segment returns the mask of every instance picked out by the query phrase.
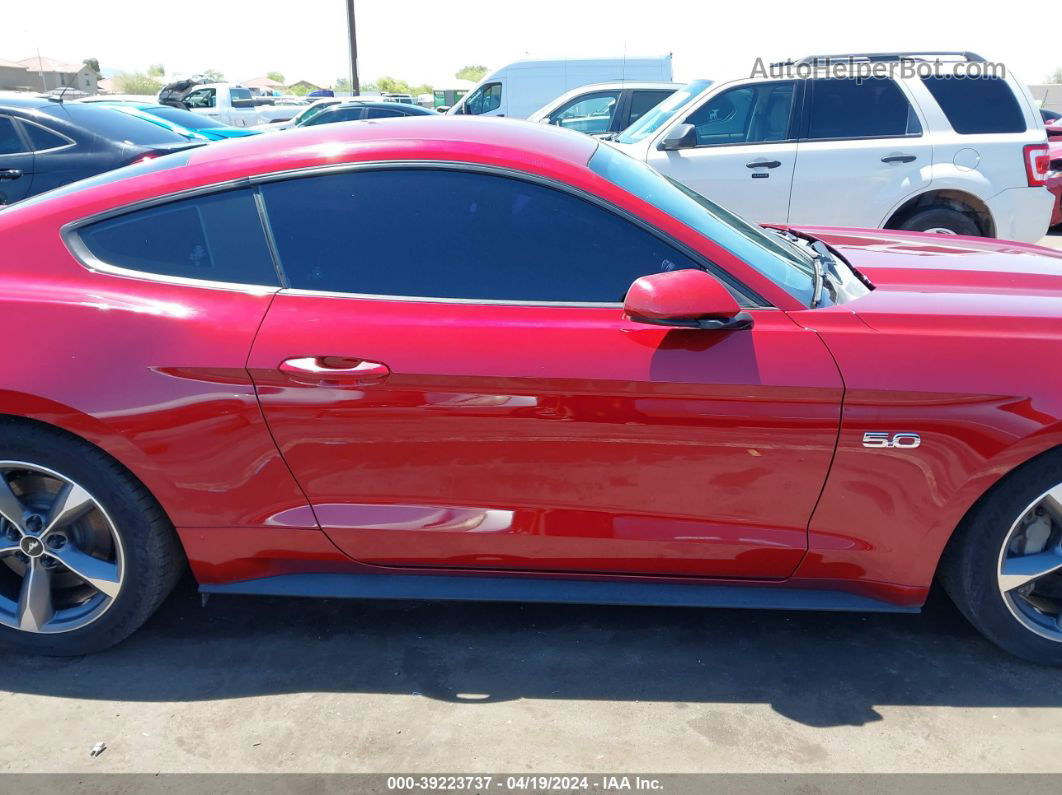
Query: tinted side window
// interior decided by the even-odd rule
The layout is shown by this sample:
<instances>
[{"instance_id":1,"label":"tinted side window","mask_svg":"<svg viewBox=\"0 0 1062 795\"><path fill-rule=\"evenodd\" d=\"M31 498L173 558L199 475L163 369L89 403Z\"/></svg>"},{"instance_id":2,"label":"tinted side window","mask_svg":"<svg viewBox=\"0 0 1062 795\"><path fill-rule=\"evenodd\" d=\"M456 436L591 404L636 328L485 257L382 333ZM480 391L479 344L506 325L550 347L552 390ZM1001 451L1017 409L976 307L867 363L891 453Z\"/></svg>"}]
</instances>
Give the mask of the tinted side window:
<instances>
[{"instance_id":1,"label":"tinted side window","mask_svg":"<svg viewBox=\"0 0 1062 795\"><path fill-rule=\"evenodd\" d=\"M238 190L181 200L133 212L87 225L79 231L82 242L93 255L104 263L132 270L162 275L255 285L278 285L278 279L264 236L251 190Z\"/></svg>"},{"instance_id":2,"label":"tinted side window","mask_svg":"<svg viewBox=\"0 0 1062 795\"><path fill-rule=\"evenodd\" d=\"M399 117L407 115L400 111L381 108L367 108L366 111L365 118L373 119L376 118L386 118Z\"/></svg>"},{"instance_id":3,"label":"tinted side window","mask_svg":"<svg viewBox=\"0 0 1062 795\"><path fill-rule=\"evenodd\" d=\"M363 118L364 109L360 107L345 107L332 109L327 112L321 113L311 118L300 126L313 126L334 123L344 121L359 120Z\"/></svg>"},{"instance_id":4,"label":"tinted side window","mask_svg":"<svg viewBox=\"0 0 1062 795\"><path fill-rule=\"evenodd\" d=\"M733 88L711 98L686 118L685 122L695 126L699 146L707 146L729 144L758 143L787 140L795 86L792 82L780 83L762 83Z\"/></svg>"},{"instance_id":5,"label":"tinted side window","mask_svg":"<svg viewBox=\"0 0 1062 795\"><path fill-rule=\"evenodd\" d=\"M1017 133L1026 131L1026 124L1021 108L1010 87L1005 80L997 77L963 77L935 76L921 79L942 109L955 132L962 134L995 133Z\"/></svg>"},{"instance_id":6,"label":"tinted side window","mask_svg":"<svg viewBox=\"0 0 1062 795\"><path fill-rule=\"evenodd\" d=\"M0 155L22 153L28 150L18 133L15 124L9 117L4 116L0 116Z\"/></svg>"},{"instance_id":7,"label":"tinted side window","mask_svg":"<svg viewBox=\"0 0 1062 795\"><path fill-rule=\"evenodd\" d=\"M909 102L894 81L888 78L863 78L859 80L843 78L814 79L808 134L809 139L856 138L902 136L921 133L921 127Z\"/></svg>"},{"instance_id":8,"label":"tinted side window","mask_svg":"<svg viewBox=\"0 0 1062 795\"><path fill-rule=\"evenodd\" d=\"M255 108L255 102L249 90L242 88L230 88L230 99L231 103L234 108Z\"/></svg>"},{"instance_id":9,"label":"tinted side window","mask_svg":"<svg viewBox=\"0 0 1062 795\"><path fill-rule=\"evenodd\" d=\"M22 125L23 129L30 141L32 147L35 151L39 152L61 147L68 145L72 142L68 139L41 126L31 122L23 121Z\"/></svg>"},{"instance_id":10,"label":"tinted side window","mask_svg":"<svg viewBox=\"0 0 1062 795\"><path fill-rule=\"evenodd\" d=\"M597 92L585 95L572 100L556 110L550 116L550 123L559 126L590 134L603 133L609 131L620 91Z\"/></svg>"},{"instance_id":11,"label":"tinted side window","mask_svg":"<svg viewBox=\"0 0 1062 795\"><path fill-rule=\"evenodd\" d=\"M628 125L633 123L648 111L664 100L674 92L670 90L635 90L632 95L628 120Z\"/></svg>"},{"instance_id":12,"label":"tinted side window","mask_svg":"<svg viewBox=\"0 0 1062 795\"><path fill-rule=\"evenodd\" d=\"M493 83L483 86L477 90L464 106L469 114L477 115L488 112L500 108L502 89L501 83Z\"/></svg>"},{"instance_id":13,"label":"tinted side window","mask_svg":"<svg viewBox=\"0 0 1062 795\"><path fill-rule=\"evenodd\" d=\"M688 257L616 214L553 188L505 177L448 170L398 169L315 176L262 185L262 190L280 257L292 288L394 296L534 302L621 302L634 278L650 273L695 266ZM409 237L411 218L419 231L415 242Z\"/></svg>"}]
</instances>

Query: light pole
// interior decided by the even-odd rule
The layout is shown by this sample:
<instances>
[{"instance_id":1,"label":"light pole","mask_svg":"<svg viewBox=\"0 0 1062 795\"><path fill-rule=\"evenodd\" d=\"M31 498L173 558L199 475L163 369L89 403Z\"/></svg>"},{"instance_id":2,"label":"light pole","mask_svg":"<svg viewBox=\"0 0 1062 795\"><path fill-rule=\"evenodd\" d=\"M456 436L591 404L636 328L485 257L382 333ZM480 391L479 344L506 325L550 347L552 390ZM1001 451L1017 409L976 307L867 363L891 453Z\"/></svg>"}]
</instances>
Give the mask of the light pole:
<instances>
[{"instance_id":1,"label":"light pole","mask_svg":"<svg viewBox=\"0 0 1062 795\"><path fill-rule=\"evenodd\" d=\"M346 5L348 29L349 47L350 70L352 94L356 96L360 95L360 82L358 72L357 45L356 34L354 0L346 0Z\"/></svg>"}]
</instances>

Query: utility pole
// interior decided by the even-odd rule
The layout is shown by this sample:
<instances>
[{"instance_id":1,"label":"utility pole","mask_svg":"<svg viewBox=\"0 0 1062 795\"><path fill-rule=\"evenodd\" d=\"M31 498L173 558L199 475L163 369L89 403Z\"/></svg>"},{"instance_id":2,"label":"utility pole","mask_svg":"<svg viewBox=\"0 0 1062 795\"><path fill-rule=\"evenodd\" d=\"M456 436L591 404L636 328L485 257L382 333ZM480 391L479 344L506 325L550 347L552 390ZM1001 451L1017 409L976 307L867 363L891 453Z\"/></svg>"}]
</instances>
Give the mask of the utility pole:
<instances>
[{"instance_id":1,"label":"utility pole","mask_svg":"<svg viewBox=\"0 0 1062 795\"><path fill-rule=\"evenodd\" d=\"M358 71L357 45L356 34L354 0L346 0L347 21L348 26L350 70L352 93L355 96L360 95L360 83Z\"/></svg>"}]
</instances>

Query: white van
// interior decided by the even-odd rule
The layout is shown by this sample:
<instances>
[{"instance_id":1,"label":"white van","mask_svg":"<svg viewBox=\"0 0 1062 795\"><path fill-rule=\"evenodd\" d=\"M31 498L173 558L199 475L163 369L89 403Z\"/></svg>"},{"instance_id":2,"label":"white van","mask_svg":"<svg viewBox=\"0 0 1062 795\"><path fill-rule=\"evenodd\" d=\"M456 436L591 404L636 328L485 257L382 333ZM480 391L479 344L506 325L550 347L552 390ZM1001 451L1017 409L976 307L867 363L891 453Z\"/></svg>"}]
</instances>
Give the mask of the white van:
<instances>
[{"instance_id":1,"label":"white van","mask_svg":"<svg viewBox=\"0 0 1062 795\"><path fill-rule=\"evenodd\" d=\"M620 81L637 81L670 82L672 78L672 60L669 54L661 57L589 59L561 59L517 61L491 73L449 110L448 114L464 114L526 118L551 100L575 88L592 83Z\"/></svg>"}]
</instances>

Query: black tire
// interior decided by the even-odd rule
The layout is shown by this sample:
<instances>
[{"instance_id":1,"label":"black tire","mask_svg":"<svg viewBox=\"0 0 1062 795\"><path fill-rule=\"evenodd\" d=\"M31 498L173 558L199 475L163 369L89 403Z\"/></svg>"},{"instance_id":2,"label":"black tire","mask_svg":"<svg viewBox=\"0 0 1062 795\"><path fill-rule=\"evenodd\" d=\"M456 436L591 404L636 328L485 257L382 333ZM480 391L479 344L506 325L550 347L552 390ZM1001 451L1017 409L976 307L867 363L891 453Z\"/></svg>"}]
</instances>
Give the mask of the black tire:
<instances>
[{"instance_id":1,"label":"black tire","mask_svg":"<svg viewBox=\"0 0 1062 795\"><path fill-rule=\"evenodd\" d=\"M1033 632L1012 614L997 586L997 576L1000 552L1012 526L1034 501L1054 486L1062 482L1062 451L1051 451L1014 470L994 487L975 507L950 541L941 561L938 578L945 591L975 628L996 645L1023 659L1043 665L1062 666L1062 641L1052 641Z\"/></svg>"},{"instance_id":2,"label":"black tire","mask_svg":"<svg viewBox=\"0 0 1062 795\"><path fill-rule=\"evenodd\" d=\"M110 606L96 620L81 628L54 634L38 634L0 625L0 648L28 653L58 656L74 656L103 650L127 638L151 616L174 587L185 567L185 559L174 529L158 503L145 487L114 459L94 446L62 431L39 425L16 421L0 422L0 460L15 460L48 468L82 485L103 508L111 519L120 538L125 557L124 576L121 587Z\"/></svg>"},{"instance_id":3,"label":"black tire","mask_svg":"<svg viewBox=\"0 0 1062 795\"><path fill-rule=\"evenodd\" d=\"M940 206L933 206L928 208L920 210L909 216L898 225L898 229L910 231L927 231L933 229L945 229L954 234L973 236L982 236L982 232L977 223L970 215L951 208Z\"/></svg>"}]
</instances>

